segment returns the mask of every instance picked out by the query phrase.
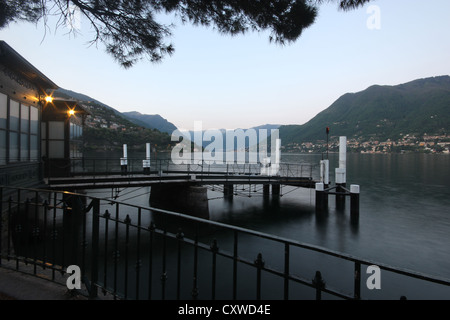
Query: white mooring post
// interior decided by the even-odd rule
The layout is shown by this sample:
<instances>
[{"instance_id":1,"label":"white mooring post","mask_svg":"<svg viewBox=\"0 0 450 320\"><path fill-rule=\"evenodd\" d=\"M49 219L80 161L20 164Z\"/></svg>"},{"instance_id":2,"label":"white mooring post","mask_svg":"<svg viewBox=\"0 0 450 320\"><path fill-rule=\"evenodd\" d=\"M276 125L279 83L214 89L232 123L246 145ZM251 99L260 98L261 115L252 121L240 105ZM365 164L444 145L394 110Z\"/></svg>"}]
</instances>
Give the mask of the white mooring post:
<instances>
[{"instance_id":1,"label":"white mooring post","mask_svg":"<svg viewBox=\"0 0 450 320\"><path fill-rule=\"evenodd\" d=\"M360 190L360 186L358 185L353 184L351 185L350 186L350 195L351 213L351 217L354 218L358 218L359 216L359 204Z\"/></svg>"},{"instance_id":2,"label":"white mooring post","mask_svg":"<svg viewBox=\"0 0 450 320\"><path fill-rule=\"evenodd\" d=\"M344 188L346 187L346 154L347 140L346 136L341 136L339 140L339 168L335 168L336 192L343 194L341 195L336 195L336 206L339 208L343 208L345 205L345 192Z\"/></svg>"},{"instance_id":3,"label":"white mooring post","mask_svg":"<svg viewBox=\"0 0 450 320\"><path fill-rule=\"evenodd\" d=\"M329 183L329 160L321 160L320 163L320 182L324 183L325 187L328 187Z\"/></svg>"},{"instance_id":4,"label":"white mooring post","mask_svg":"<svg viewBox=\"0 0 450 320\"><path fill-rule=\"evenodd\" d=\"M127 156L127 144L124 144L123 147L123 156L120 160L121 166L121 170L122 174L126 174L127 170L127 163L128 165Z\"/></svg>"},{"instance_id":5,"label":"white mooring post","mask_svg":"<svg viewBox=\"0 0 450 320\"><path fill-rule=\"evenodd\" d=\"M316 196L316 211L319 212L323 211L327 208L328 204L328 195L325 190L325 184L322 182L320 182L315 184Z\"/></svg>"},{"instance_id":6,"label":"white mooring post","mask_svg":"<svg viewBox=\"0 0 450 320\"><path fill-rule=\"evenodd\" d=\"M143 168L144 174L150 174L150 170L151 156L151 147L150 143L146 143L146 158L147 159L143 160Z\"/></svg>"}]
</instances>

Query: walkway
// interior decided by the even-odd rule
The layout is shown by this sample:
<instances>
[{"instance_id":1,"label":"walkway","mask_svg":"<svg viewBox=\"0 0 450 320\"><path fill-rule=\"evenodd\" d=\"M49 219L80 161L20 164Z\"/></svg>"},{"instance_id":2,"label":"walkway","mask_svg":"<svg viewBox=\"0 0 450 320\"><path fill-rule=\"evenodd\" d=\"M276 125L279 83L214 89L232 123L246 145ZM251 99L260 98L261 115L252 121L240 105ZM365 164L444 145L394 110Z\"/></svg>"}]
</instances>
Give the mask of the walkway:
<instances>
[{"instance_id":1,"label":"walkway","mask_svg":"<svg viewBox=\"0 0 450 320\"><path fill-rule=\"evenodd\" d=\"M20 267L20 271L15 271L15 262L2 260L2 267L0 267L0 300L87 300L85 293L81 291L84 294L73 295L67 288L64 283L64 279L59 272L55 274L58 282L54 282L50 281L51 277L46 271L39 268L38 273L39 277L32 275L33 266L21 264Z\"/></svg>"}]
</instances>

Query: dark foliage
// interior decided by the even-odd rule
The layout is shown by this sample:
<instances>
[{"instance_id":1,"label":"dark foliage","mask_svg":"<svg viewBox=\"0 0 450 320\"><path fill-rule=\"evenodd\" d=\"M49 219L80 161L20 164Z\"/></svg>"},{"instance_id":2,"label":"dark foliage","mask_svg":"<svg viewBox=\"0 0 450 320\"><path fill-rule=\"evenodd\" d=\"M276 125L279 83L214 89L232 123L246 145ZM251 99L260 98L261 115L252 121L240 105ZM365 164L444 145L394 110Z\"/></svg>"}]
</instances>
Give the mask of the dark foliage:
<instances>
[{"instance_id":1,"label":"dark foliage","mask_svg":"<svg viewBox=\"0 0 450 320\"><path fill-rule=\"evenodd\" d=\"M46 24L48 15L54 15L59 17L58 25L73 25L75 12L79 12L89 22L95 33L92 43L100 42L104 44L107 52L113 56L123 67L131 67L136 61L145 56L152 62L160 62L164 56L171 55L174 51L174 46L165 40L170 37L172 26L159 23L155 20L155 15L162 13L175 14L183 22L197 25L212 26L221 33L233 35L245 33L249 31L270 31L270 40L276 43L283 44L295 41L299 38L303 30L313 24L317 14L317 7L325 0L156 0L152 1L134 0L34 0L30 1L0 0L0 29L15 21L39 22L43 18ZM345 10L353 9L371 0L340 0L339 7ZM72 32L78 31L73 27Z\"/></svg>"}]
</instances>

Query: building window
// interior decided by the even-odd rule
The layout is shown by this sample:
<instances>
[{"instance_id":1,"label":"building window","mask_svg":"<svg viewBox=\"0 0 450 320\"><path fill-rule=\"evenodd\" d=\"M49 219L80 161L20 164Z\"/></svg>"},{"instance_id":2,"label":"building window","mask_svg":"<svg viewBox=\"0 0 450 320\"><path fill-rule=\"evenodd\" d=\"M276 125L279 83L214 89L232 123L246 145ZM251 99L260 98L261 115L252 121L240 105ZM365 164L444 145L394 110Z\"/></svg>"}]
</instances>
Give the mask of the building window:
<instances>
[{"instance_id":1,"label":"building window","mask_svg":"<svg viewBox=\"0 0 450 320\"><path fill-rule=\"evenodd\" d=\"M0 165L4 165L20 161L24 162L33 161L39 161L39 150L38 141L39 121L38 123L39 112L38 108L17 102L16 100L9 99L7 95L0 93Z\"/></svg>"},{"instance_id":2,"label":"building window","mask_svg":"<svg viewBox=\"0 0 450 320\"><path fill-rule=\"evenodd\" d=\"M38 135L39 131L39 127L38 108L34 107L30 107L30 160L33 161L39 161L39 137Z\"/></svg>"},{"instance_id":3,"label":"building window","mask_svg":"<svg viewBox=\"0 0 450 320\"><path fill-rule=\"evenodd\" d=\"M7 102L8 100L6 95L0 93L0 165L5 165L7 160L6 156L7 136L7 106L8 108Z\"/></svg>"},{"instance_id":4,"label":"building window","mask_svg":"<svg viewBox=\"0 0 450 320\"><path fill-rule=\"evenodd\" d=\"M64 136L65 138L64 129L65 125L64 121L48 121L48 149L49 147L48 154L48 158L64 158L65 156L64 149L65 151L64 145L65 147L65 141Z\"/></svg>"},{"instance_id":5,"label":"building window","mask_svg":"<svg viewBox=\"0 0 450 320\"><path fill-rule=\"evenodd\" d=\"M20 115L20 129L21 133L20 138L20 161L27 161L30 159L29 154L29 127L30 123L29 118L29 111L30 107L22 104L20 110L21 110Z\"/></svg>"},{"instance_id":6,"label":"building window","mask_svg":"<svg viewBox=\"0 0 450 320\"><path fill-rule=\"evenodd\" d=\"M6 163L6 130L0 130L0 165L5 165Z\"/></svg>"},{"instance_id":7,"label":"building window","mask_svg":"<svg viewBox=\"0 0 450 320\"><path fill-rule=\"evenodd\" d=\"M10 130L9 135L9 162L17 162L19 158L19 137L17 132L11 132Z\"/></svg>"}]
</instances>

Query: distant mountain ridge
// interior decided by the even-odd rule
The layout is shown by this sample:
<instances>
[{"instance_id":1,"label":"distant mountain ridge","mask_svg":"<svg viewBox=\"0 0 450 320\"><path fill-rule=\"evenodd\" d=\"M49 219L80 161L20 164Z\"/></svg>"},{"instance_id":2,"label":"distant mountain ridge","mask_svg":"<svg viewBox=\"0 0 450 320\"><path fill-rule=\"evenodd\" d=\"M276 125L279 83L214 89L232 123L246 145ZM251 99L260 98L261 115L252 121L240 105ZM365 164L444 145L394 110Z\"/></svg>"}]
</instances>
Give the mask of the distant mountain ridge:
<instances>
[{"instance_id":1,"label":"distant mountain ridge","mask_svg":"<svg viewBox=\"0 0 450 320\"><path fill-rule=\"evenodd\" d=\"M81 93L76 92L71 90L61 88L56 91L56 95L62 97L67 98L71 98L83 102L88 102L93 103L111 110L116 114L126 119L139 126L150 129L155 129L159 131L171 134L175 130L177 129L175 125L169 122L158 114L154 115L142 114L136 111L128 112L120 112L112 107L105 104L91 97Z\"/></svg>"},{"instance_id":2,"label":"distant mountain ridge","mask_svg":"<svg viewBox=\"0 0 450 320\"><path fill-rule=\"evenodd\" d=\"M407 83L391 86L374 85L360 92L354 93L346 93L339 98L329 107L303 125L285 125L280 127L280 136L284 144L293 143L312 142L326 139L325 127L330 127L330 136L344 135L350 137L386 139L398 139L401 135L412 134L421 135L426 134L441 134L450 132L450 75L415 80Z\"/></svg>"},{"instance_id":3,"label":"distant mountain ridge","mask_svg":"<svg viewBox=\"0 0 450 320\"><path fill-rule=\"evenodd\" d=\"M131 112L123 112L122 114L126 117L131 121L138 125L151 129L156 129L162 132L165 132L171 135L177 128L175 125L159 115L159 114L154 115L142 114L136 111Z\"/></svg>"},{"instance_id":4,"label":"distant mountain ridge","mask_svg":"<svg viewBox=\"0 0 450 320\"><path fill-rule=\"evenodd\" d=\"M230 148L227 147L227 141L226 139L227 135L227 131L230 131L229 129L217 129L221 132L222 136L223 147L223 151L240 150L251 147L250 142L248 138L246 141L241 141L236 139L235 143L228 142L233 146ZM237 133L240 129L244 134L248 132L248 130L255 130L256 136L256 144L260 143L259 130L267 130L267 138L271 137L272 130L278 129L281 126L277 124L267 124L253 127L247 129L239 128L232 130ZM194 135L196 131L190 131L185 133L186 137L192 141L194 141ZM213 142L208 140L202 140L202 147L207 149ZM202 137L205 131L206 130L202 130ZM270 147L270 138L268 141Z\"/></svg>"}]
</instances>

